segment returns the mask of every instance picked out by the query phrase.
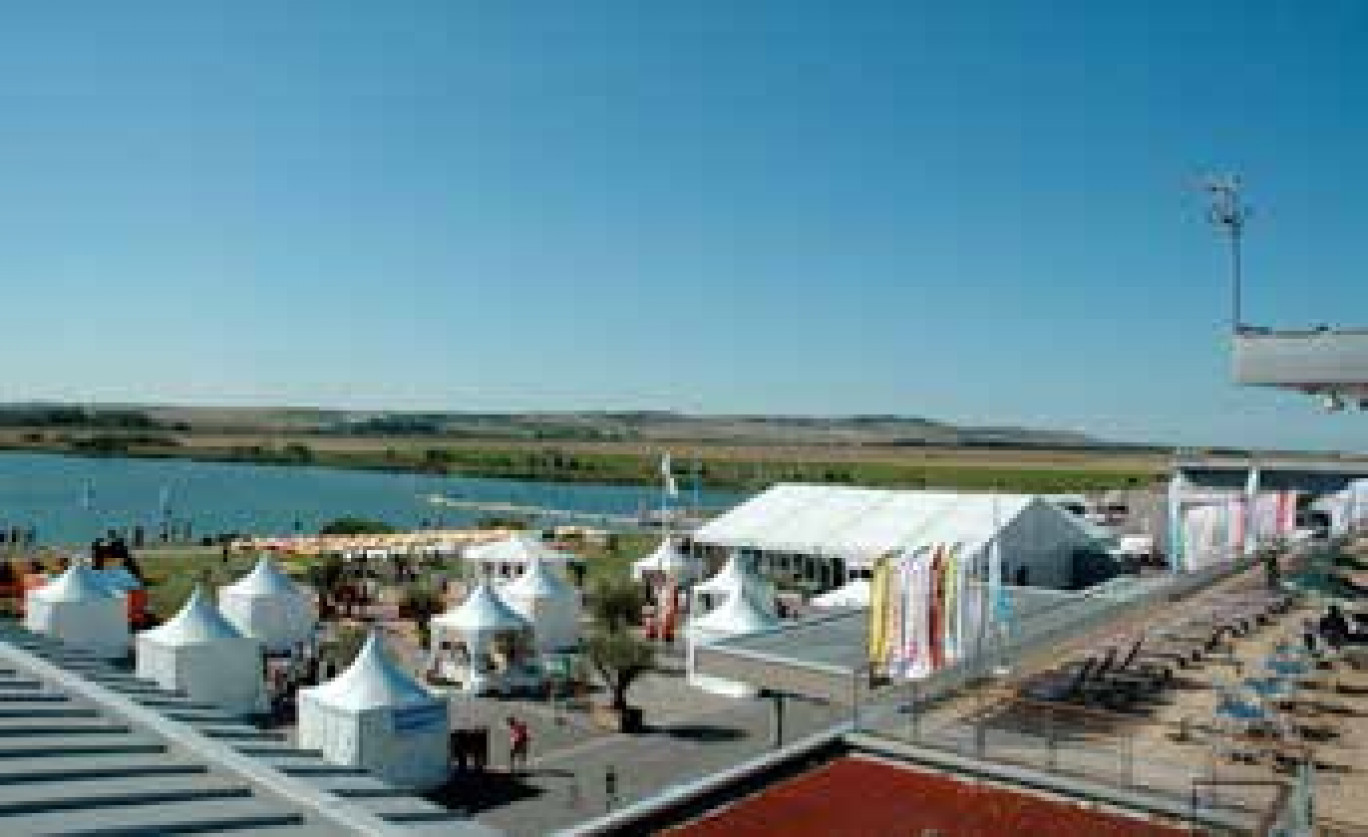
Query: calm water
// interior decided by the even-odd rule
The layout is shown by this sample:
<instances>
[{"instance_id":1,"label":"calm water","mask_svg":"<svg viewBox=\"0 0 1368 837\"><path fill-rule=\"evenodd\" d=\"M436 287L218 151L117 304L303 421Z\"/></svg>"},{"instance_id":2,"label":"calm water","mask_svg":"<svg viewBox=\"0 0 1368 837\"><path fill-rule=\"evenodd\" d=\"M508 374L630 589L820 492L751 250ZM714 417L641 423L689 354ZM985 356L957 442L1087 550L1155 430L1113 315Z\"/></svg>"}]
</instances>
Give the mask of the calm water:
<instances>
[{"instance_id":1,"label":"calm water","mask_svg":"<svg viewBox=\"0 0 1368 837\"><path fill-rule=\"evenodd\" d=\"M347 514L381 520L403 528L415 528L423 521L456 527L474 522L482 513L432 505L425 498L436 493L468 501L501 502L597 514L628 515L659 505L659 490L645 487L545 483L507 480L351 471L314 467L213 463L187 461L68 457L50 454L0 453L0 526L36 526L42 543L85 544L104 529L143 525L154 533L161 522L164 497L172 519L191 522L195 536L231 531L258 534L291 534L297 523L303 532L315 532L325 522ZM737 494L704 491L700 499L705 507L725 507L737 501Z\"/></svg>"}]
</instances>

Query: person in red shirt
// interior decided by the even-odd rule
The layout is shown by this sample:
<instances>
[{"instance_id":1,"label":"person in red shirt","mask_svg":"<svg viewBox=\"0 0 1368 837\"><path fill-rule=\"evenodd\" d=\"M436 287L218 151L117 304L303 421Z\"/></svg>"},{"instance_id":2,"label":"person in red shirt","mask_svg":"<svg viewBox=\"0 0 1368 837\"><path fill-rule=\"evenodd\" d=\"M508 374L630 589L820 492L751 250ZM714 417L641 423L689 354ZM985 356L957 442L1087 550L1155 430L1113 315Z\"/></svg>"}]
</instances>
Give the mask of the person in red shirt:
<instances>
[{"instance_id":1,"label":"person in red shirt","mask_svg":"<svg viewBox=\"0 0 1368 837\"><path fill-rule=\"evenodd\" d=\"M530 743L530 735L527 725L513 716L508 716L507 723L509 729L510 745L510 754L509 758L510 772L515 776L519 771L519 766L526 768Z\"/></svg>"}]
</instances>

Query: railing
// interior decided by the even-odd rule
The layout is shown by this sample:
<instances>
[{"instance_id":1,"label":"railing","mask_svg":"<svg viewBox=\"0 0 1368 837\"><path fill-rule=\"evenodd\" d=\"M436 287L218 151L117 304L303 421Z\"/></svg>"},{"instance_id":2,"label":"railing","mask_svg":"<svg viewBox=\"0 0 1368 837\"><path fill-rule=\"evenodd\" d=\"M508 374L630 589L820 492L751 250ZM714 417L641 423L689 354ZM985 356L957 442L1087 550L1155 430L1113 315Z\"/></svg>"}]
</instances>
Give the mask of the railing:
<instances>
[{"instance_id":1,"label":"railing","mask_svg":"<svg viewBox=\"0 0 1368 837\"><path fill-rule=\"evenodd\" d=\"M1251 822L1279 804L1260 791L1262 786L1241 776L1239 767L1223 767L1213 751L1205 753L1196 762L1174 763L1145 757L1145 740L1127 727L1134 719L1122 714L1014 700L1015 714L1002 712L1004 691L993 687L1008 660L1015 663L1121 620L1157 602L1181 599L1250 567L1248 562L1239 561L1176 577L1130 596L1076 594L1020 621L1018 630L1004 642L994 642L979 654L918 681L893 684L873 680L868 665L852 674L851 719L854 730L988 762L1016 765L1059 776L1066 786L1071 779L1106 786L1122 794L1143 791L1165 797L1179 811L1191 801L1206 802L1206 810ZM1242 794L1203 796L1202 788L1242 787ZM966 704L938 714L937 707L961 698ZM1267 787L1282 788L1282 783L1264 782Z\"/></svg>"}]
</instances>

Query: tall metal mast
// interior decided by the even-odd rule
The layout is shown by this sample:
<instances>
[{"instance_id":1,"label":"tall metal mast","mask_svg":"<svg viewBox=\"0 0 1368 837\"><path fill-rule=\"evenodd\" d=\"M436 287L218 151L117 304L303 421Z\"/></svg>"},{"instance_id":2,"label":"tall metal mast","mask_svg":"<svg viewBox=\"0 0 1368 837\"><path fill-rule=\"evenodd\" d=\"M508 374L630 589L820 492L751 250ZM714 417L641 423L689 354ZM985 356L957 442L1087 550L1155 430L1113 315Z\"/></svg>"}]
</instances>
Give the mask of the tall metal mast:
<instances>
[{"instance_id":1,"label":"tall metal mast","mask_svg":"<svg viewBox=\"0 0 1368 837\"><path fill-rule=\"evenodd\" d=\"M1232 332L1240 333L1244 326L1242 311L1242 258L1241 247L1243 226L1249 215L1249 207L1242 202L1240 192L1241 185L1238 175L1209 176L1202 185L1211 198L1208 219L1228 236L1230 244L1231 270L1231 302Z\"/></svg>"}]
</instances>

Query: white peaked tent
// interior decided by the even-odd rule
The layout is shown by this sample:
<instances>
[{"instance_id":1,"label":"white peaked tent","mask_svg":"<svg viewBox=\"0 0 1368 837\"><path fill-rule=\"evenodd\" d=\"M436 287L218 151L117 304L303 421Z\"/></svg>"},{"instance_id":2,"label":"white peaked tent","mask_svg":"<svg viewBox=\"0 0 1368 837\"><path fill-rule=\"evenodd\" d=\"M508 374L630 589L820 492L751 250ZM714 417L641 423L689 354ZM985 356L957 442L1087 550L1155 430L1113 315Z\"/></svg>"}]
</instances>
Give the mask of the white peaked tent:
<instances>
[{"instance_id":1,"label":"white peaked tent","mask_svg":"<svg viewBox=\"0 0 1368 837\"><path fill-rule=\"evenodd\" d=\"M115 658L127 653L130 642L126 605L111 590L97 572L82 564L72 564L61 576L39 588L29 591L26 601L26 626L30 631L57 639L72 648L88 651L102 657Z\"/></svg>"},{"instance_id":2,"label":"white peaked tent","mask_svg":"<svg viewBox=\"0 0 1368 837\"><path fill-rule=\"evenodd\" d=\"M433 658L431 667L447 680L460 683L467 692L503 691L523 685L533 685L539 678L530 656L532 641L532 624L511 607L485 582L480 582L470 593L462 604L434 617L431 622Z\"/></svg>"},{"instance_id":3,"label":"white peaked tent","mask_svg":"<svg viewBox=\"0 0 1368 837\"><path fill-rule=\"evenodd\" d=\"M262 555L253 570L237 582L219 589L219 604L223 614L243 635L260 640L268 652L283 653L291 650L299 643L307 643L312 640L315 623L314 611L309 597L281 571L269 555Z\"/></svg>"},{"instance_id":4,"label":"white peaked tent","mask_svg":"<svg viewBox=\"0 0 1368 837\"><path fill-rule=\"evenodd\" d=\"M298 746L321 751L324 759L330 763L363 768L395 786L426 790L442 784L448 776L448 711L446 701L430 693L391 659L377 632L373 631L351 666L337 677L318 686L300 690L298 702Z\"/></svg>"},{"instance_id":5,"label":"white peaked tent","mask_svg":"<svg viewBox=\"0 0 1368 837\"><path fill-rule=\"evenodd\" d=\"M563 578L544 563L539 556L534 555L521 576L501 587L500 594L509 607L531 624L537 650L542 653L575 648L579 644L581 605L578 591Z\"/></svg>"},{"instance_id":6,"label":"white peaked tent","mask_svg":"<svg viewBox=\"0 0 1368 837\"><path fill-rule=\"evenodd\" d=\"M261 642L243 635L223 617L209 596L197 585L190 597L177 615L161 626L141 633L136 638L136 676L156 682L163 689L183 691L196 701L211 704L233 713L247 714L265 709Z\"/></svg>"},{"instance_id":7,"label":"white peaked tent","mask_svg":"<svg viewBox=\"0 0 1368 837\"><path fill-rule=\"evenodd\" d=\"M526 533L516 533L503 540L470 547L464 553L464 561L475 566L479 574L503 578L515 578L535 555L549 565L562 568L570 564L580 564L583 560L575 554L549 547L534 535Z\"/></svg>"},{"instance_id":8,"label":"white peaked tent","mask_svg":"<svg viewBox=\"0 0 1368 837\"><path fill-rule=\"evenodd\" d=\"M762 577L752 569L751 564L736 551L732 551L723 567L712 577L692 587L694 599L693 613L702 613L717 605L720 600L732 598L734 593L741 592L747 596L768 615L775 616L775 588L772 582Z\"/></svg>"},{"instance_id":9,"label":"white peaked tent","mask_svg":"<svg viewBox=\"0 0 1368 837\"><path fill-rule=\"evenodd\" d=\"M813 606L826 608L856 608L869 607L871 602L871 584L868 579L858 578L850 581L836 589L814 597L810 602Z\"/></svg>"},{"instance_id":10,"label":"white peaked tent","mask_svg":"<svg viewBox=\"0 0 1368 837\"><path fill-rule=\"evenodd\" d=\"M779 627L779 620L756 603L748 593L742 593L727 596L724 601L711 611L691 621L687 628L687 679L691 686L716 694L738 698L755 697L759 690L752 685L723 679L697 672L695 663L697 646L725 638L746 635Z\"/></svg>"},{"instance_id":11,"label":"white peaked tent","mask_svg":"<svg viewBox=\"0 0 1368 837\"><path fill-rule=\"evenodd\" d=\"M697 561L679 548L678 540L674 536L666 535L652 553L635 562L632 568L632 576L634 580L641 581L649 574L659 574L667 576L683 583L687 583L697 580L699 574Z\"/></svg>"}]
</instances>

